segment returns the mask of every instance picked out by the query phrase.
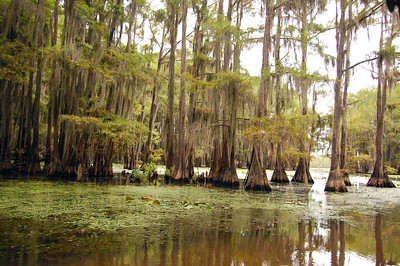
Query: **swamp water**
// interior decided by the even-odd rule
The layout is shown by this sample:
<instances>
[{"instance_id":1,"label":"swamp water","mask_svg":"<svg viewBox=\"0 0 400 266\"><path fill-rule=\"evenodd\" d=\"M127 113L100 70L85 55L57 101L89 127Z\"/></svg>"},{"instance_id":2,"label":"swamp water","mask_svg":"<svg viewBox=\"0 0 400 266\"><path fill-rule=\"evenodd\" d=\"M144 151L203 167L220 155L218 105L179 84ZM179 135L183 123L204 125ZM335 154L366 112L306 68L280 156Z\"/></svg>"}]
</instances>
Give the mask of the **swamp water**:
<instances>
[{"instance_id":1,"label":"swamp water","mask_svg":"<svg viewBox=\"0 0 400 266\"><path fill-rule=\"evenodd\" d=\"M360 183L359 188L351 186L348 193L336 194L323 192L326 180L314 176L315 185L292 184L282 185L272 184L273 192L267 194L249 193L243 191L217 188L206 188L199 186L118 186L32 181L0 181L0 265L207 265L365 265L400 264L400 189L382 189L366 187L367 177L350 177L353 183Z\"/></svg>"}]
</instances>

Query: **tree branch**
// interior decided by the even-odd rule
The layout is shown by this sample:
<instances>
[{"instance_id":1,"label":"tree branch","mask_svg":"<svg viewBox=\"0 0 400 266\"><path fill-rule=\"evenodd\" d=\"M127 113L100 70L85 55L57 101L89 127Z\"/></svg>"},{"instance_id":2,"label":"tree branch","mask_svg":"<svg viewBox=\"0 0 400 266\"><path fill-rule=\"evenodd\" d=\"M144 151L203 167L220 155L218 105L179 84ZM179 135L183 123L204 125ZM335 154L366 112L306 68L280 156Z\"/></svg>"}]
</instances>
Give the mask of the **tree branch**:
<instances>
[{"instance_id":1,"label":"tree branch","mask_svg":"<svg viewBox=\"0 0 400 266\"><path fill-rule=\"evenodd\" d=\"M373 61L378 59L378 57L374 57L374 58L367 59L359 62L343 70L343 72L345 72L354 68L359 65L364 63Z\"/></svg>"}]
</instances>

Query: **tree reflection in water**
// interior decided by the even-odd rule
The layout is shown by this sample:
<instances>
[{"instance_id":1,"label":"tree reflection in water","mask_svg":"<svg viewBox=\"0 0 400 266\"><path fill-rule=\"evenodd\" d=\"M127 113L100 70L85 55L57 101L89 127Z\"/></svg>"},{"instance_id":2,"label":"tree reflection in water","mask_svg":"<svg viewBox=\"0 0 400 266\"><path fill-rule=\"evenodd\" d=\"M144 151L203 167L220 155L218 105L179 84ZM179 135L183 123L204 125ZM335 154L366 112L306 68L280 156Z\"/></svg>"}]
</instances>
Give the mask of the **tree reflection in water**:
<instances>
[{"instance_id":1,"label":"tree reflection in water","mask_svg":"<svg viewBox=\"0 0 400 266\"><path fill-rule=\"evenodd\" d=\"M386 265L383 252L382 233L382 215L379 213L377 213L375 219L375 231L376 251L376 265Z\"/></svg>"},{"instance_id":2,"label":"tree reflection in water","mask_svg":"<svg viewBox=\"0 0 400 266\"><path fill-rule=\"evenodd\" d=\"M375 228L375 234L365 234L362 239L358 240L358 229L345 221L333 218L326 222L309 219L302 219L296 222L288 218L286 213L278 210L268 211L257 209L249 209L247 215L241 217L234 211L228 208L212 218L211 224L205 227L194 223L186 223L182 220L177 220L161 225L157 228L143 228L143 230L126 230L125 237L118 240L113 239L113 243L118 245L115 251L111 252L104 250L90 252L86 255L74 256L70 254L55 254L45 256L41 254L22 256L16 261L34 263L35 259L39 263L53 263L66 265L91 264L118 265L318 265L322 264L341 265L347 265L355 263L372 263L375 256L376 265L385 265L384 240L389 234L383 230L382 214L378 214L365 222L365 227ZM368 254L362 255L363 242L371 243L365 246L372 248ZM100 235L98 240L88 240L108 243ZM16 254L9 253L9 263ZM36 241L40 241L41 236L35 235ZM346 246L346 239L351 243ZM4 263L4 256L0 263ZM393 263L397 263L392 257ZM96 245L97 243L87 243Z\"/></svg>"},{"instance_id":3,"label":"tree reflection in water","mask_svg":"<svg viewBox=\"0 0 400 266\"><path fill-rule=\"evenodd\" d=\"M389 205L380 213L356 208L364 202L358 201L353 208L337 208L337 204L348 204L347 195L329 195L329 204L308 197L309 186L281 186L276 188L277 193L266 196L257 194L244 194L239 191L203 190L196 188L159 188L156 193L164 193L162 204L155 205L147 203L138 195L135 200L125 202L125 194L109 193L110 187L85 187L84 191L74 190L68 194L64 194L64 189L75 189L75 187L58 185L60 190L56 197L27 197L20 193L18 197L8 197L13 204L5 210L16 215L8 217L6 212L0 215L0 265L26 264L101 265L276 265L330 265L400 264L400 231L399 227L400 211L396 204ZM140 218L128 226L113 230L102 230L87 226L84 217L102 221L101 228L115 221L126 224L128 220L120 220L127 212L130 219ZM95 203L110 201L110 204L81 216L81 210L86 210L81 202L93 197ZM29 207L23 213L20 208L36 201L42 217L29 216ZM202 200L186 208L180 201L189 197L194 190ZM176 190L183 194L180 199L166 197ZM60 201L73 200L74 204L68 203L69 213L65 206L60 209ZM25 183L18 183L24 193L31 190L26 189ZM47 195L54 193L53 183L49 189ZM140 187L127 189L131 196L133 189L147 189ZM224 199L211 200L223 193ZM116 200L111 205L110 194ZM39 182L40 189L47 185ZM85 195L91 188L93 191ZM203 201L212 204L202 204ZM16 210L13 206L20 206Z\"/></svg>"},{"instance_id":4,"label":"tree reflection in water","mask_svg":"<svg viewBox=\"0 0 400 266\"><path fill-rule=\"evenodd\" d=\"M119 232L117 236L100 235L96 238L86 238L88 247L93 246L100 250L94 250L84 255L73 255L74 252L79 254L79 250L66 253L46 254L36 252L34 246L21 256L9 250L8 257L2 255L0 264L31 263L51 263L67 265L99 264L106 265L319 265L323 264L340 265L350 265L362 263L381 265L386 265L385 256L391 256L391 263L399 263L397 254L390 248L392 253L385 253L385 248L397 235L390 232L387 224L383 225L383 221L390 223L379 213L374 217L361 217L366 220L356 226L341 219L332 218L327 221L308 219L293 220L285 211L275 210L248 209L244 215L229 208L214 215L208 225L202 226L203 220L189 222L179 219L150 228L130 229L123 232ZM35 228L28 241L38 243L44 239L39 228ZM110 244L114 245L114 251L107 251ZM57 243L60 239L43 240ZM11 226L6 228L11 232L15 229ZM5 228L3 223L1 230L3 233ZM359 232L368 232L363 234Z\"/></svg>"}]
</instances>

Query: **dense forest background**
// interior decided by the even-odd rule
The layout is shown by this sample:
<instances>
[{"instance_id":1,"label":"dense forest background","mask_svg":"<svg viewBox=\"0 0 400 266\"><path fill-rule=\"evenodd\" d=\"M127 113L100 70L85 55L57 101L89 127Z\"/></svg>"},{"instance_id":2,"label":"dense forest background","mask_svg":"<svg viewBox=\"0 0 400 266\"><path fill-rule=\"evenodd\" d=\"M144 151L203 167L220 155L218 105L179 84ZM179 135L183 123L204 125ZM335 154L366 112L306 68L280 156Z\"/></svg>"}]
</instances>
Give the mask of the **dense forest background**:
<instances>
[{"instance_id":1,"label":"dense forest background","mask_svg":"<svg viewBox=\"0 0 400 266\"><path fill-rule=\"evenodd\" d=\"M397 11L391 15L384 3L375 1L245 0L172 0L153 3L145 0L129 1L115 0L0 0L0 117L0 170L3 175L18 172L31 174L44 173L50 178L74 179L84 176L101 178L113 175L112 163L119 162L129 169L143 168L154 172L157 163L166 165L166 175L176 181L188 181L194 177L194 166L209 166L211 171L204 177L217 184L234 185L238 183L236 167L249 168L246 188L269 190L264 169L275 169L271 181L289 182L285 169L297 170L292 182L313 182L309 171L311 154L328 154L331 159L331 173L340 169L342 174L350 171L367 172L378 169L376 175L399 172L400 166L400 87L396 86L398 75L396 60L398 54L392 42L399 32ZM380 44L376 52L361 62L351 62L352 44L360 29L380 27ZM353 92L349 84L354 69L360 66L369 67L375 87ZM262 44L262 53L251 59L262 63L259 76L251 76L241 63L241 53L256 44ZM319 99L333 93L334 105L330 114L320 114L315 110ZM329 41L336 47L336 54L329 54L320 41L322 32L333 31L335 38ZM310 71L310 58L317 58L325 63L319 67L335 72L334 79L320 71ZM328 7L337 7L334 21L324 21ZM263 22L255 27L247 27L247 20L252 19ZM334 190L342 190L335 184Z\"/></svg>"}]
</instances>

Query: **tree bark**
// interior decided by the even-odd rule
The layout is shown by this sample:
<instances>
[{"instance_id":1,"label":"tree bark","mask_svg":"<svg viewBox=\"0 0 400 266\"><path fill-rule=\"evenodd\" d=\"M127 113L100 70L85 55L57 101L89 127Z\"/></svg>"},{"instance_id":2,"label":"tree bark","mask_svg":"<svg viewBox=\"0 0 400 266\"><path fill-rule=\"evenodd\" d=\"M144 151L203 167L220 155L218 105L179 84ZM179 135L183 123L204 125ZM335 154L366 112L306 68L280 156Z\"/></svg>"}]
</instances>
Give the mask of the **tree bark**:
<instances>
[{"instance_id":1,"label":"tree bark","mask_svg":"<svg viewBox=\"0 0 400 266\"><path fill-rule=\"evenodd\" d=\"M150 163L150 159L152 150L152 141L155 121L159 105L158 100L158 92L160 89L160 83L156 78L154 82L155 83L153 87L152 95L152 99L149 120L149 129L148 138L146 143L145 150L144 163ZM157 66L157 77L159 76L163 59L163 52L165 39L166 35L165 33L166 31L165 27L163 28L162 39L160 49Z\"/></svg>"},{"instance_id":2,"label":"tree bark","mask_svg":"<svg viewBox=\"0 0 400 266\"><path fill-rule=\"evenodd\" d=\"M3 97L2 110L1 114L2 114L1 142L0 173L3 174L10 174L12 169L11 156L11 143L13 110L12 105L13 107L13 99L12 95L13 89L13 85L11 81L1 80L0 83L0 87Z\"/></svg>"},{"instance_id":3,"label":"tree bark","mask_svg":"<svg viewBox=\"0 0 400 266\"><path fill-rule=\"evenodd\" d=\"M271 188L268 182L267 176L265 171L266 170L262 168L259 156L259 151L256 151L260 149L260 147L256 145L254 145L251 159L251 163L250 167L248 171L248 175L245 180L244 187L245 185L245 190L270 192Z\"/></svg>"},{"instance_id":4,"label":"tree bark","mask_svg":"<svg viewBox=\"0 0 400 266\"><path fill-rule=\"evenodd\" d=\"M167 116L166 123L167 127L166 144L166 168L171 169L174 165L174 137L175 133L174 126L174 105L175 83L175 61L176 41L177 35L178 17L178 13L177 8L173 2L169 6L169 21L170 43L171 47L170 51L169 66L169 74L168 93Z\"/></svg>"},{"instance_id":5,"label":"tree bark","mask_svg":"<svg viewBox=\"0 0 400 266\"><path fill-rule=\"evenodd\" d=\"M213 92L213 116L214 120L213 122L218 125L213 126L213 146L212 159L209 176L210 181L217 177L220 170L220 162L222 154L221 153L221 141L220 143L221 131L220 127L218 124L220 121L220 95L218 89L214 87ZM221 44L222 40L221 35L217 33L214 53L215 61L215 74L220 73L221 67ZM223 0L218 0L218 22L222 24L223 8Z\"/></svg>"},{"instance_id":6,"label":"tree bark","mask_svg":"<svg viewBox=\"0 0 400 266\"><path fill-rule=\"evenodd\" d=\"M188 5L187 0L182 0L182 29L181 52L181 76L180 81L181 85L180 92L179 108L178 131L178 152L176 160L177 164L175 169L174 178L175 181L189 182L189 174L187 171L187 166L186 145L186 125L185 121L186 115L186 83L184 77L186 70L187 61L186 58L186 37L187 19Z\"/></svg>"},{"instance_id":7,"label":"tree bark","mask_svg":"<svg viewBox=\"0 0 400 266\"><path fill-rule=\"evenodd\" d=\"M342 118L341 134L340 155L340 164L341 174L343 179L346 186L351 186L351 181L350 183L349 175L346 169L346 159L347 148L346 150L347 142L347 102L348 88L350 81L350 70L347 70L344 75L345 75L343 90L343 99L342 114L341 112ZM345 39L346 46L344 58L346 62L346 69L350 68L350 61L351 39L351 33L349 32L346 36L346 41ZM353 5L349 4L348 15L349 13L349 21L352 16L352 6Z\"/></svg>"},{"instance_id":8,"label":"tree bark","mask_svg":"<svg viewBox=\"0 0 400 266\"><path fill-rule=\"evenodd\" d=\"M234 103L235 103L237 95L237 85L233 81L229 81L225 89L226 91L224 97L225 101L223 107L223 115L222 117L224 125L222 129L223 134L222 147L222 155L220 158L218 175L213 178L213 182L218 185L235 187L239 185L239 182L234 161L235 161L235 154L234 145L236 126L237 109ZM229 66L232 54L232 44L231 39L232 33L230 29L225 30L224 59L224 72L226 73L230 72ZM233 0L228 0L227 20L231 23L232 19L233 4ZM227 116L228 108L230 112L229 121L229 125L225 125L225 121L227 120Z\"/></svg>"},{"instance_id":9,"label":"tree bark","mask_svg":"<svg viewBox=\"0 0 400 266\"><path fill-rule=\"evenodd\" d=\"M52 59L51 63L52 65L52 71L49 88L48 90L49 92L48 116L48 120L46 142L45 166L45 172L50 172L51 164L53 160L53 150L55 145L52 145L52 134L54 114L54 109L56 108L55 104L55 97L58 84L56 73L58 72L57 67L56 59ZM56 0L55 3L53 17L54 17L53 34L51 40L51 47L57 45L58 31L58 26L59 4L59 0Z\"/></svg>"},{"instance_id":10,"label":"tree bark","mask_svg":"<svg viewBox=\"0 0 400 266\"><path fill-rule=\"evenodd\" d=\"M382 187L395 187L395 186L384 169L383 146L384 124L384 115L386 107L386 94L387 88L389 81L389 71L391 67L390 59L383 58L382 51L378 58L378 77L377 98L376 102L377 112L376 126L375 145L375 158L374 169L372 174L368 182L367 181L367 186ZM383 33L381 33L380 47L380 51L384 50L383 49ZM385 73L383 73L383 62L385 59L387 63ZM389 46L391 45L390 40L388 45Z\"/></svg>"},{"instance_id":11,"label":"tree bark","mask_svg":"<svg viewBox=\"0 0 400 266\"><path fill-rule=\"evenodd\" d=\"M295 174L291 180L292 182L307 183L314 183L309 170L309 150L307 150L307 145L306 140L304 137L300 142L300 148L301 156L298 163ZM307 41L309 30L307 19L308 5L308 1L302 0L301 3L301 43L302 58L301 67L301 73L306 74L307 72L307 61L308 45ZM302 113L304 121L307 121L308 107L308 100L307 96L309 83L307 82L306 77L301 77L301 97ZM304 132L308 132L308 123L304 123L303 128Z\"/></svg>"},{"instance_id":12,"label":"tree bark","mask_svg":"<svg viewBox=\"0 0 400 266\"><path fill-rule=\"evenodd\" d=\"M281 26L281 22L282 18L281 9L278 9L277 19L278 23L277 28L277 32L275 40L275 67L276 77L275 84L276 100L275 107L276 117L280 116L281 112L281 82L281 69L282 65L280 57L280 46ZM283 160L282 156L283 140L277 144L276 160L275 167L271 180L271 182L288 183L289 180L285 171L284 166Z\"/></svg>"},{"instance_id":13,"label":"tree bark","mask_svg":"<svg viewBox=\"0 0 400 266\"><path fill-rule=\"evenodd\" d=\"M345 22L345 0L340 0L340 9L341 13L339 26L336 31L337 53L337 60L336 65L337 69L337 74L334 86L334 119L333 123L332 144L332 151L330 172L328 178L325 188L325 191L340 192L347 192L347 188L342 177L340 173L340 163L339 159L340 151L340 137L341 115L342 102L341 87L341 82L343 75L343 67L344 45L346 31ZM335 18L338 19L338 13Z\"/></svg>"},{"instance_id":14,"label":"tree bark","mask_svg":"<svg viewBox=\"0 0 400 266\"><path fill-rule=\"evenodd\" d=\"M262 62L261 73L261 77L258 90L259 101L258 102L258 111L257 113L258 117L262 117L266 115L267 111L267 89L271 89L267 86L270 85L270 64L269 59L271 47L271 31L274 15L271 1L267 0L266 3L265 25L264 29ZM253 148L250 165L248 170L248 174L244 184L246 190L250 190L271 191L271 190L262 160L262 152L259 144L254 143Z\"/></svg>"},{"instance_id":15,"label":"tree bark","mask_svg":"<svg viewBox=\"0 0 400 266\"><path fill-rule=\"evenodd\" d=\"M40 101L42 85L43 60L43 56L38 49L37 53L38 58L37 65L36 86L35 101L34 101L32 118L33 126L33 135L32 142L27 170L28 174L35 174L40 172L41 170L39 158L39 135L40 105ZM39 50L43 46L44 12L45 14L44 5L44 0L39 0L38 4L37 19L36 17L37 23L36 29L37 39L37 44Z\"/></svg>"}]
</instances>

